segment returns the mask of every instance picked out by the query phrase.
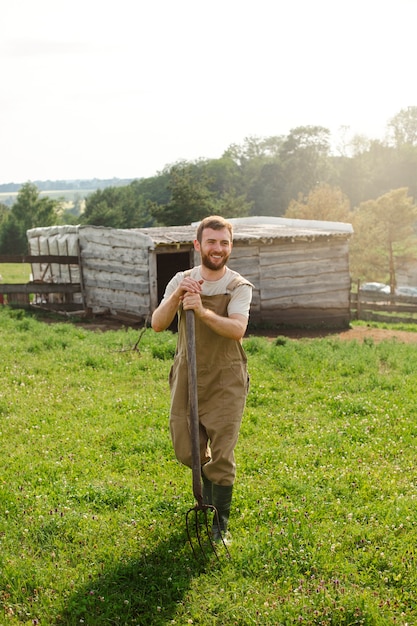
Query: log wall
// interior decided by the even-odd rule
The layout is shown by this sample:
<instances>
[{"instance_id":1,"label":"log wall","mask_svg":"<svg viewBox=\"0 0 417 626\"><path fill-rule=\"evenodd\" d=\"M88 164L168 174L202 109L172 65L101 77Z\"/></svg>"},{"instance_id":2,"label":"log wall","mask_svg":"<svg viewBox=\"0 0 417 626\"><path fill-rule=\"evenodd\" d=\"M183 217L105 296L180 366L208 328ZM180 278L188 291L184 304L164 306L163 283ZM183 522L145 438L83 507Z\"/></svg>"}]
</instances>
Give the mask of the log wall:
<instances>
[{"instance_id":1,"label":"log wall","mask_svg":"<svg viewBox=\"0 0 417 626\"><path fill-rule=\"evenodd\" d=\"M142 318L146 318L150 312L151 304L149 270L149 247L152 243L147 236L132 230L103 229L91 226L81 228L79 232L80 250L87 306L95 313L109 312L114 315L127 313Z\"/></svg>"},{"instance_id":2,"label":"log wall","mask_svg":"<svg viewBox=\"0 0 417 626\"><path fill-rule=\"evenodd\" d=\"M234 246L229 266L241 273L253 283L254 287L251 317L252 322L302 326L348 326L350 317L349 300L350 286L348 244L347 239L330 237L307 241L283 239L269 245Z\"/></svg>"}]
</instances>

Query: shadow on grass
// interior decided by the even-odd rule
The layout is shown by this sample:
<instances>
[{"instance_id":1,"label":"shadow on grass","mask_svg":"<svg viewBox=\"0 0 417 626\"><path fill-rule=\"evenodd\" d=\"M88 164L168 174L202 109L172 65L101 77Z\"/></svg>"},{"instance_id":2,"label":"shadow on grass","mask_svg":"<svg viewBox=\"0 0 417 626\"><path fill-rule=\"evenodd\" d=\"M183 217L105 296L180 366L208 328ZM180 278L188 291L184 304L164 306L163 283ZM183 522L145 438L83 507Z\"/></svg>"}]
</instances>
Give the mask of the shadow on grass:
<instances>
[{"instance_id":1,"label":"shadow on grass","mask_svg":"<svg viewBox=\"0 0 417 626\"><path fill-rule=\"evenodd\" d=\"M91 579L68 599L65 611L56 620L55 624L97 626L104 624L160 626L169 622L174 617L177 606L182 602L193 578L204 572L204 563L194 559L190 548L183 532L170 537L168 541L163 541L150 551L142 553L139 559L116 563L114 568L103 568L102 574L95 579Z\"/></svg>"}]
</instances>

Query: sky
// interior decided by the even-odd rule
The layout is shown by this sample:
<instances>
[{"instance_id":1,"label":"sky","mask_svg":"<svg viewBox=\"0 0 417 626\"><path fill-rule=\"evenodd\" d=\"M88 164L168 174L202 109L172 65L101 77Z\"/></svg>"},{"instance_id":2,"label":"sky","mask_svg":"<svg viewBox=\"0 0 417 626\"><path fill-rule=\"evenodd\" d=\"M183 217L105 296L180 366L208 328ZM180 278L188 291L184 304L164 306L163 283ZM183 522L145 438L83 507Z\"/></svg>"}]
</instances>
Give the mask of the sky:
<instances>
[{"instance_id":1,"label":"sky","mask_svg":"<svg viewBox=\"0 0 417 626\"><path fill-rule=\"evenodd\" d=\"M405 108L417 105L417 82L415 78L415 26L417 22L417 0L112 0L13 0L0 6L2 33L0 40L0 183L66 179L153 177L175 161L219 158L231 144L242 144L246 137L286 136L298 126L319 125L331 130L332 145L357 134L383 140L389 120Z\"/></svg>"}]
</instances>

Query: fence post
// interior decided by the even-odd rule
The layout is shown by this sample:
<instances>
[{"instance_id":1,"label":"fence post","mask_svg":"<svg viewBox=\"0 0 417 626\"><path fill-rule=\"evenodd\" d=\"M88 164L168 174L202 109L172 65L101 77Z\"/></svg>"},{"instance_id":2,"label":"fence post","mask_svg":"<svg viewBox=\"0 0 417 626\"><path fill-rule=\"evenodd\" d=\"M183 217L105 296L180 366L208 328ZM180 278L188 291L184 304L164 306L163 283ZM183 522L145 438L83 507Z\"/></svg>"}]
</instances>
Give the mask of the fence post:
<instances>
[{"instance_id":1,"label":"fence post","mask_svg":"<svg viewBox=\"0 0 417 626\"><path fill-rule=\"evenodd\" d=\"M360 318L360 279L358 279L357 284L357 292L356 296L357 300L356 315L356 319L359 320Z\"/></svg>"}]
</instances>

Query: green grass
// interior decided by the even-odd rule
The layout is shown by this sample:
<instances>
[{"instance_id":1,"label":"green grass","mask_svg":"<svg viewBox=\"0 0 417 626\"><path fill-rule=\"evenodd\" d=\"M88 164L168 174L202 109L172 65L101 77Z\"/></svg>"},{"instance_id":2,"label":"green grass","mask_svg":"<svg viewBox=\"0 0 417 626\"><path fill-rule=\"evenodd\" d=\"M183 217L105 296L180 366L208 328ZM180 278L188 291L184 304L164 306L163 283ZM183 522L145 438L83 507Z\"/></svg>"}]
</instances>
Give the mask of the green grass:
<instances>
[{"instance_id":1,"label":"green grass","mask_svg":"<svg viewBox=\"0 0 417 626\"><path fill-rule=\"evenodd\" d=\"M290 340L283 336L271 341L258 336L245 339L251 377L251 387L237 450L238 472L230 527L232 534L231 559L211 557L206 564L194 559L185 535L185 513L193 503L190 471L175 462L168 430L169 395L167 379L175 347L175 335L145 331L136 350L138 332L131 329L96 333L67 322L48 324L22 310L0 309L1 392L0 398L0 624L137 625L199 624L204 626L321 624L336 625L384 625L416 623L417 477L415 466L417 396L415 392L417 364L416 346L393 342L343 342L334 338Z\"/></svg>"},{"instance_id":2,"label":"green grass","mask_svg":"<svg viewBox=\"0 0 417 626\"><path fill-rule=\"evenodd\" d=\"M29 281L31 272L31 268L30 264L5 263L1 263L0 268L1 282L8 284L25 284Z\"/></svg>"}]
</instances>

